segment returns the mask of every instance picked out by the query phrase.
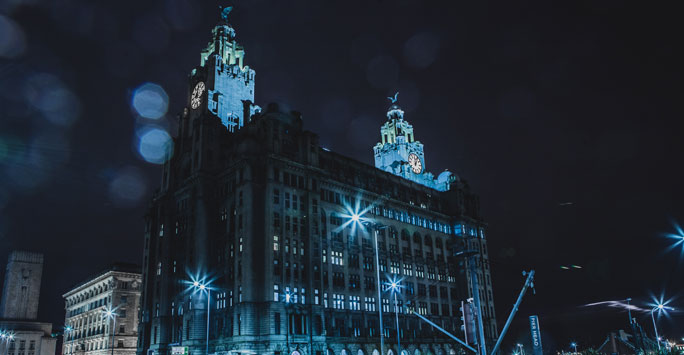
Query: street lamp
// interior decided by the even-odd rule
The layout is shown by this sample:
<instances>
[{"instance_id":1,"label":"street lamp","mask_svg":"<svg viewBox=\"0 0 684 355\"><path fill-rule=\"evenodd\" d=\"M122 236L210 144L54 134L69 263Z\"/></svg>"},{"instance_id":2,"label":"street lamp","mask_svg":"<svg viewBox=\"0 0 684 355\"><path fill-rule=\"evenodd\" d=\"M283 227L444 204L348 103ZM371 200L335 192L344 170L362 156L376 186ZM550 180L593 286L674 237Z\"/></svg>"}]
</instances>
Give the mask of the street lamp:
<instances>
[{"instance_id":1,"label":"street lamp","mask_svg":"<svg viewBox=\"0 0 684 355\"><path fill-rule=\"evenodd\" d=\"M400 340L400 334L399 319L398 314L399 306L397 300L397 293L399 293L399 289L400 287L399 283L396 279L391 281L390 286L391 290L394 295L395 311L397 339L398 350L398 354L400 355L402 354Z\"/></svg>"},{"instance_id":2,"label":"street lamp","mask_svg":"<svg viewBox=\"0 0 684 355\"><path fill-rule=\"evenodd\" d=\"M577 344L576 342L572 342L571 341L570 346L574 348L574 352L577 353Z\"/></svg>"},{"instance_id":3,"label":"street lamp","mask_svg":"<svg viewBox=\"0 0 684 355\"><path fill-rule=\"evenodd\" d=\"M116 322L116 317L118 316L115 311L115 310L110 307L102 311L105 317L112 320L111 337L111 345L110 343L111 350L111 354L113 355L114 353L114 341Z\"/></svg>"},{"instance_id":4,"label":"street lamp","mask_svg":"<svg viewBox=\"0 0 684 355\"><path fill-rule=\"evenodd\" d=\"M652 308L651 313L651 315L654 327L655 334L658 347L659 350L661 350L661 346L660 344L661 338L659 337L656 322L654 317L654 313L657 309L659 313L668 310L674 310L674 308L672 307L667 306L662 303L658 303Z\"/></svg>"},{"instance_id":5,"label":"street lamp","mask_svg":"<svg viewBox=\"0 0 684 355\"><path fill-rule=\"evenodd\" d=\"M522 344L521 343L519 343L517 344L516 345L519 350L518 351L519 354L524 355L524 349Z\"/></svg>"},{"instance_id":6,"label":"street lamp","mask_svg":"<svg viewBox=\"0 0 684 355\"><path fill-rule=\"evenodd\" d=\"M67 325L64 327L64 331L63 340L64 344L67 344L67 341L70 336L72 331L73 331L73 327ZM73 338L72 340L69 349L71 354L72 352L73 354Z\"/></svg>"},{"instance_id":7,"label":"street lamp","mask_svg":"<svg viewBox=\"0 0 684 355\"><path fill-rule=\"evenodd\" d=\"M209 341L210 319L210 298L211 300L210 293L210 286L203 281L201 282L197 280L192 280L192 287L195 292L199 291L200 293L205 292L207 293L207 313L206 336L206 355L210 354L209 353Z\"/></svg>"},{"instance_id":8,"label":"street lamp","mask_svg":"<svg viewBox=\"0 0 684 355\"><path fill-rule=\"evenodd\" d=\"M14 334L13 332L9 331L3 331L0 333L0 337L5 343L5 354L8 354L9 343L14 340L15 335Z\"/></svg>"},{"instance_id":9,"label":"street lamp","mask_svg":"<svg viewBox=\"0 0 684 355\"><path fill-rule=\"evenodd\" d=\"M383 315L381 300L382 299L381 292L379 259L378 238L379 230L387 227L363 217L363 215L371 208L369 207L359 212L358 204L355 210L351 210L351 208L347 207L349 213L345 217L350 219L339 228L343 230L347 225L352 224L352 228L356 228L357 225L362 227L365 226L370 228L373 230L375 251L376 270L378 298L377 305L378 306L380 338L380 353L383 354L384 342Z\"/></svg>"}]
</instances>

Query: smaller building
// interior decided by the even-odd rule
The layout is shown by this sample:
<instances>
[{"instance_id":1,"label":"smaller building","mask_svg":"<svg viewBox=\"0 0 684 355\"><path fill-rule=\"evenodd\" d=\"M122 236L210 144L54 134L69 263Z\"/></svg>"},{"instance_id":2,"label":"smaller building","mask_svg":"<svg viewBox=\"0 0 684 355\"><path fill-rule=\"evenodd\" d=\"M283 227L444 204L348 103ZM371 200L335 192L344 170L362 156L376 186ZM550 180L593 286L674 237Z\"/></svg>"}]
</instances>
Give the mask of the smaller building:
<instances>
[{"instance_id":1,"label":"smaller building","mask_svg":"<svg viewBox=\"0 0 684 355\"><path fill-rule=\"evenodd\" d=\"M38 321L38 308L43 265L44 260L42 254L24 251L13 251L8 258L0 307L0 330L8 333L13 334L13 341L0 343L0 354L13 355L55 355L56 339L51 336L52 330L52 324Z\"/></svg>"},{"instance_id":2,"label":"smaller building","mask_svg":"<svg viewBox=\"0 0 684 355\"><path fill-rule=\"evenodd\" d=\"M138 323L137 313L140 305L140 293L142 278L139 266L126 264L115 264L109 269L78 285L63 295L65 302L65 327L62 355L134 355L137 347ZM115 316L113 320L105 315L105 310L114 310ZM112 336L112 326L114 332Z\"/></svg>"}]
</instances>

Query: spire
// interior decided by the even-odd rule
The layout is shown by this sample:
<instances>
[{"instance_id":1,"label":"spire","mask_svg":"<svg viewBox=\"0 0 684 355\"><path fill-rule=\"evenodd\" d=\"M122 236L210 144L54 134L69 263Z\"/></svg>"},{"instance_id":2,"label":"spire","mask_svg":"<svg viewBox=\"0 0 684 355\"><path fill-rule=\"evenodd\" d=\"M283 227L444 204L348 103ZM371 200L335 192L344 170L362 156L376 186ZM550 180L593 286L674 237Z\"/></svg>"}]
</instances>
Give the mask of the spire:
<instances>
[{"instance_id":1,"label":"spire","mask_svg":"<svg viewBox=\"0 0 684 355\"><path fill-rule=\"evenodd\" d=\"M226 7L219 7L220 11L220 18L217 24L212 31L212 38L208 45L201 53L201 65L203 66L208 57L213 54L220 56L224 65L231 65L236 64L242 69L244 66L244 48L235 41L236 35L235 29L228 23L228 16L231 12L233 8L231 5Z\"/></svg>"}]
</instances>

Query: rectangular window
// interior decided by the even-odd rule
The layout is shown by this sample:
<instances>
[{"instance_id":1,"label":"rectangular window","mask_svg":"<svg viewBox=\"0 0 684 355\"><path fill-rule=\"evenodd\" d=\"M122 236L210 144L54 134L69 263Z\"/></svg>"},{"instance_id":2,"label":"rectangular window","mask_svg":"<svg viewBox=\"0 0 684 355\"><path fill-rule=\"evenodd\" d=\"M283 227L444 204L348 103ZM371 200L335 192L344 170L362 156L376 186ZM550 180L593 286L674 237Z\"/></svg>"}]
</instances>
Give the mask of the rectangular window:
<instances>
[{"instance_id":1,"label":"rectangular window","mask_svg":"<svg viewBox=\"0 0 684 355\"><path fill-rule=\"evenodd\" d=\"M339 251L332 251L331 254L331 260L333 265L337 265L341 266L344 264L343 261L343 252Z\"/></svg>"},{"instance_id":2,"label":"rectangular window","mask_svg":"<svg viewBox=\"0 0 684 355\"><path fill-rule=\"evenodd\" d=\"M279 301L279 286L278 284L274 284L273 287L273 300L277 302Z\"/></svg>"},{"instance_id":3,"label":"rectangular window","mask_svg":"<svg viewBox=\"0 0 684 355\"><path fill-rule=\"evenodd\" d=\"M290 195L287 191L285 194L285 208L290 208Z\"/></svg>"},{"instance_id":4,"label":"rectangular window","mask_svg":"<svg viewBox=\"0 0 684 355\"><path fill-rule=\"evenodd\" d=\"M273 204L279 204L280 198L280 194L278 189L274 189L273 192Z\"/></svg>"},{"instance_id":5,"label":"rectangular window","mask_svg":"<svg viewBox=\"0 0 684 355\"><path fill-rule=\"evenodd\" d=\"M281 328L280 321L280 313L276 312L275 314L274 312L274 334L279 335L280 333L280 326Z\"/></svg>"}]
</instances>

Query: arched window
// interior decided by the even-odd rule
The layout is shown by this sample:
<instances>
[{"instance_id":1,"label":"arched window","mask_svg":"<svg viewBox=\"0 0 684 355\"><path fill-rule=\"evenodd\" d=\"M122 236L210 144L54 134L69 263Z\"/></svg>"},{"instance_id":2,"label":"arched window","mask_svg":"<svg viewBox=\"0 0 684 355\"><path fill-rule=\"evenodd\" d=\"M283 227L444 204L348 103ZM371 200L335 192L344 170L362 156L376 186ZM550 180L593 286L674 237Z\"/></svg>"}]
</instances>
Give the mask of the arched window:
<instances>
[{"instance_id":1,"label":"arched window","mask_svg":"<svg viewBox=\"0 0 684 355\"><path fill-rule=\"evenodd\" d=\"M413 238L414 245L415 243L417 247L421 247L422 243L422 241L421 237L418 233L414 233Z\"/></svg>"},{"instance_id":2,"label":"arched window","mask_svg":"<svg viewBox=\"0 0 684 355\"><path fill-rule=\"evenodd\" d=\"M430 247L432 247L432 240L430 236L428 235L427 234L424 238L424 245Z\"/></svg>"}]
</instances>

